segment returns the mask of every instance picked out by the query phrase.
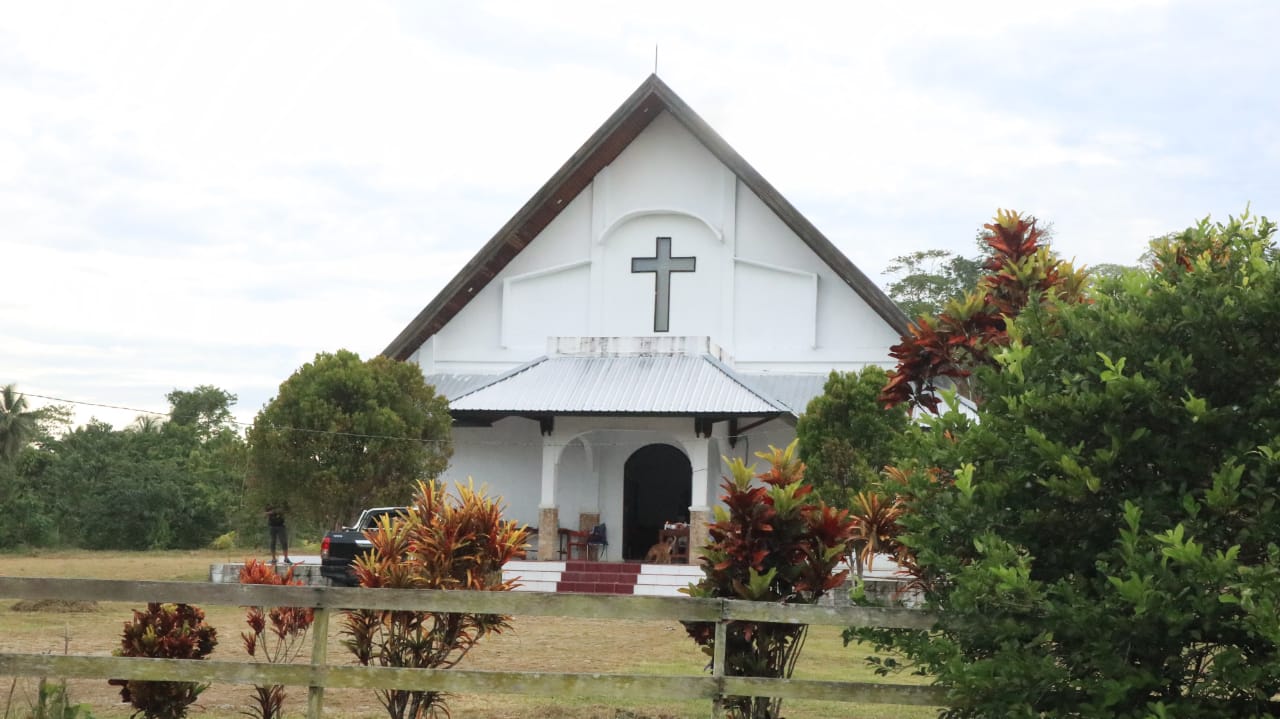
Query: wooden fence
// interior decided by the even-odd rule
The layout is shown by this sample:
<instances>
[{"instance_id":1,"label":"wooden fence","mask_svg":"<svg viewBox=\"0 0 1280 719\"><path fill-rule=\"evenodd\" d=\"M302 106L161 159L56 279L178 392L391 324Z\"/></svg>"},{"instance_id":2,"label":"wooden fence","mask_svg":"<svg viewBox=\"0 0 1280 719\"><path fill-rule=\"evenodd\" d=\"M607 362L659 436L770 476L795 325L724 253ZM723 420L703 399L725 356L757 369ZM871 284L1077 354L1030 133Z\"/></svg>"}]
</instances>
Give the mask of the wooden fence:
<instances>
[{"instance_id":1,"label":"wooden fence","mask_svg":"<svg viewBox=\"0 0 1280 719\"><path fill-rule=\"evenodd\" d=\"M717 599L512 592L439 591L103 580L0 577L0 598L185 603L199 605L311 607L316 611L310 664L268 664L245 661L175 660L103 656L0 653L0 675L214 682L237 684L307 686L309 719L321 718L325 688L434 690L464 693L499 693L561 696L579 695L626 699L710 699L713 716L720 716L720 699L725 696L769 696L887 704L940 705L942 695L933 687L856 682L723 676L726 622L741 620L795 624L928 629L934 620L918 610L776 604ZM406 669L327 664L328 625L332 614L345 608L464 612L609 619L706 621L716 623L716 649L712 675L690 676Z\"/></svg>"}]
</instances>

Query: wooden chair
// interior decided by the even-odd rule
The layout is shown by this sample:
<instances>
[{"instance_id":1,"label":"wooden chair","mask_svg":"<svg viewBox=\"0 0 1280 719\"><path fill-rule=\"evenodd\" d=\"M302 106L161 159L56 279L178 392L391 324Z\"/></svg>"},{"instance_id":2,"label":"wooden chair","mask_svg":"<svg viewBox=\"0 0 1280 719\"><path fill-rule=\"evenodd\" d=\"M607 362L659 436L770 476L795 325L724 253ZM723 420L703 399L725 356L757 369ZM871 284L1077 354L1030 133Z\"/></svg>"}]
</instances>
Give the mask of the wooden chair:
<instances>
[{"instance_id":1,"label":"wooden chair","mask_svg":"<svg viewBox=\"0 0 1280 719\"><path fill-rule=\"evenodd\" d=\"M572 530L567 528L559 528L559 558L571 560L576 558L572 555L576 549L580 553L578 559L589 560L588 532Z\"/></svg>"},{"instance_id":2,"label":"wooden chair","mask_svg":"<svg viewBox=\"0 0 1280 719\"><path fill-rule=\"evenodd\" d=\"M539 530L535 527L530 527L524 551L524 556L520 559L531 560L536 560L538 548L538 536Z\"/></svg>"}]
</instances>

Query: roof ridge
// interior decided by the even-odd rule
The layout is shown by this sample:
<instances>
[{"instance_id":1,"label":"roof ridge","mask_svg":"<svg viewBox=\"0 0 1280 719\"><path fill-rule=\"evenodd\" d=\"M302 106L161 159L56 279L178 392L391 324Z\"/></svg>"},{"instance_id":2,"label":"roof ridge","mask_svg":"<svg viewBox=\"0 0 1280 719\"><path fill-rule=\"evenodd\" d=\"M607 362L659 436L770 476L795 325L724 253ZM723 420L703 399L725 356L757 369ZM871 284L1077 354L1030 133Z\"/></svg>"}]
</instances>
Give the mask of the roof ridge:
<instances>
[{"instance_id":1,"label":"roof ridge","mask_svg":"<svg viewBox=\"0 0 1280 719\"><path fill-rule=\"evenodd\" d=\"M794 410L778 399L764 395L761 391L745 382L737 372L721 360L709 354L703 353L702 358L714 366L732 381L736 383L754 396L779 410L798 417Z\"/></svg>"}]
</instances>

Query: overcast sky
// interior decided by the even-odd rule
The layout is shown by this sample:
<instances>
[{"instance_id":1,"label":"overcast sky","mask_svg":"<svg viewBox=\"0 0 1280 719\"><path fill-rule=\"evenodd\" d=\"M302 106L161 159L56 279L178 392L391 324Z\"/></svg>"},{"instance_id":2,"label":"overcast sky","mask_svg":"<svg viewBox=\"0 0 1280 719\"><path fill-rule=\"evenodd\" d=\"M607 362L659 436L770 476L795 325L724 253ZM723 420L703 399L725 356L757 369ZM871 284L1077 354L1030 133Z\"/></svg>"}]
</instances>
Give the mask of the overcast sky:
<instances>
[{"instance_id":1,"label":"overcast sky","mask_svg":"<svg viewBox=\"0 0 1280 719\"><path fill-rule=\"evenodd\" d=\"M1133 263L1152 236L1246 208L1280 219L1280 56L1275 49L1280 3L1267 0L1202 2L726 3L695 2L239 3L72 3L0 1L0 380L32 394L163 411L168 390L212 383L238 395L237 417L249 422L287 376L317 352L348 348L368 357L380 352L445 283L652 71L658 45L658 74L868 275L884 286L883 270L893 256L930 247L972 254L975 231L999 207L1021 209L1054 224L1056 250L1083 263ZM136 413L81 406L76 417L128 424Z\"/></svg>"}]
</instances>

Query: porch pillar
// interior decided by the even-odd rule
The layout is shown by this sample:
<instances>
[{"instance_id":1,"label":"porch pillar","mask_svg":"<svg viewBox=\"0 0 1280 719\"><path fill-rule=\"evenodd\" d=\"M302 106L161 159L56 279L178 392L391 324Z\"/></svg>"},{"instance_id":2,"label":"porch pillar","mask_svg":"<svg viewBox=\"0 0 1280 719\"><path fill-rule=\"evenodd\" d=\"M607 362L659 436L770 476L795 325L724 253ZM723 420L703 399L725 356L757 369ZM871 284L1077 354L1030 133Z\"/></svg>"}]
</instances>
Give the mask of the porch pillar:
<instances>
[{"instance_id":1,"label":"porch pillar","mask_svg":"<svg viewBox=\"0 0 1280 719\"><path fill-rule=\"evenodd\" d=\"M557 561L559 557L559 532L558 505L556 499L556 481L558 469L558 463L561 447L556 444L554 432L543 435L540 500L537 549L539 561Z\"/></svg>"},{"instance_id":2,"label":"porch pillar","mask_svg":"<svg viewBox=\"0 0 1280 719\"><path fill-rule=\"evenodd\" d=\"M705 546L709 539L708 528L711 516L709 496L710 485L709 458L710 440L704 436L691 439L685 439L683 443L691 464L691 504L689 508L689 541L688 564L697 564L700 556L699 549Z\"/></svg>"}]
</instances>

